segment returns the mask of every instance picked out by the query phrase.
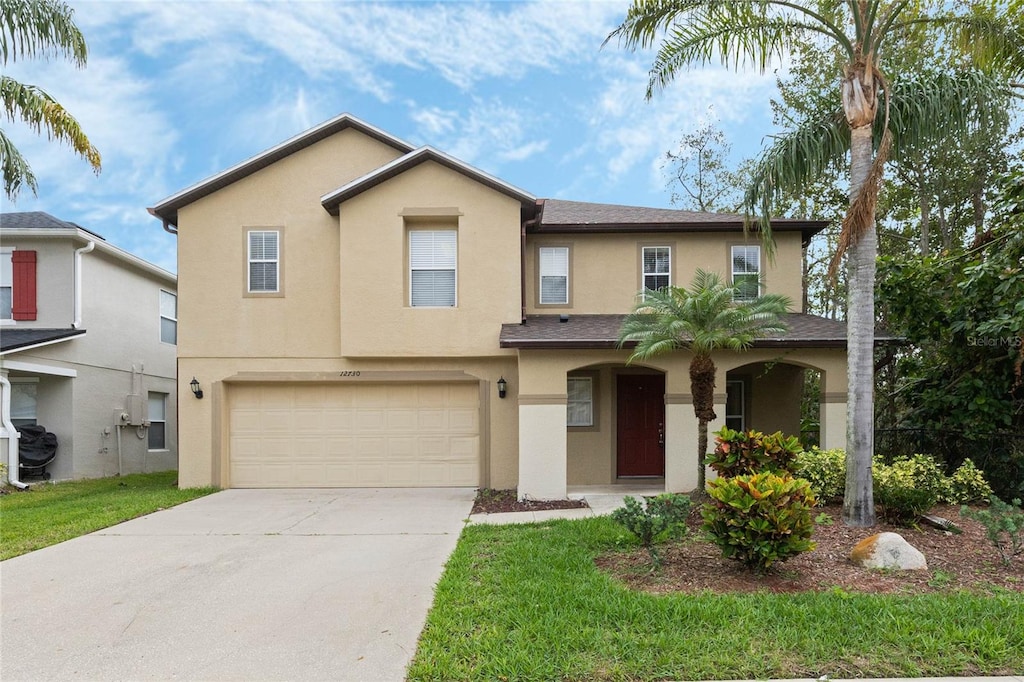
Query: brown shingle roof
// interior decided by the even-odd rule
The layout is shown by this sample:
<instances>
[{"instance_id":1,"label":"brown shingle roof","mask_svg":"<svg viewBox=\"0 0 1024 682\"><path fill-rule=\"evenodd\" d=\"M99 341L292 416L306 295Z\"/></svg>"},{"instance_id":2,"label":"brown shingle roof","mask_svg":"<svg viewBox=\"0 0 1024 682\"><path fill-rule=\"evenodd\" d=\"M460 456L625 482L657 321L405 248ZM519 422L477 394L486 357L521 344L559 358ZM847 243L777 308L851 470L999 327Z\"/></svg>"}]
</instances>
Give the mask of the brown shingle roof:
<instances>
[{"instance_id":1,"label":"brown shingle roof","mask_svg":"<svg viewBox=\"0 0 1024 682\"><path fill-rule=\"evenodd\" d=\"M637 231L658 232L735 232L744 230L745 219L743 215L735 213L714 213L570 201L555 199L545 199L540 204L540 213L534 225L529 226L529 230L536 233L605 232L633 232ZM784 219L774 219L771 228L778 231L800 231L805 242L827 226L827 221ZM751 224L750 229L757 232L756 225Z\"/></svg>"},{"instance_id":2,"label":"brown shingle roof","mask_svg":"<svg viewBox=\"0 0 1024 682\"><path fill-rule=\"evenodd\" d=\"M544 349L599 349L616 348L618 336L625 314L608 314L604 315L568 315L567 321L562 322L559 315L529 315L522 324L503 324L500 336L501 348ZM845 348L847 336L845 323L813 315L798 313L789 313L782 316L789 330L780 337L761 338L753 343L754 348L788 347L826 347ZM883 330L876 330L876 344L893 342L898 340Z\"/></svg>"}]
</instances>

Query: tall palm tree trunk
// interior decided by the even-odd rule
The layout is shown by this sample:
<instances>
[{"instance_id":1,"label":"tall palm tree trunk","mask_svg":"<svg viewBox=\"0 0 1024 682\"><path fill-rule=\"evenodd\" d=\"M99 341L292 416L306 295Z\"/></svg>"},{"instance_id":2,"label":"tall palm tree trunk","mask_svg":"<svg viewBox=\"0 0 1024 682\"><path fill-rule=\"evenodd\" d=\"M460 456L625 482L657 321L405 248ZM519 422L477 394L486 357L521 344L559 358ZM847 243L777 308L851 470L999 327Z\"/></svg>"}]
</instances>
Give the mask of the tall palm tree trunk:
<instances>
[{"instance_id":1,"label":"tall palm tree trunk","mask_svg":"<svg viewBox=\"0 0 1024 682\"><path fill-rule=\"evenodd\" d=\"M867 527L875 524L871 473L874 433L873 395L874 391L873 362L875 316L874 309L874 289L877 250L877 238L873 213L865 230L847 252L848 298L848 345L847 470L842 520L849 526ZM853 128L851 132L851 204L866 186L873 160L872 128L870 124Z\"/></svg>"}]
</instances>

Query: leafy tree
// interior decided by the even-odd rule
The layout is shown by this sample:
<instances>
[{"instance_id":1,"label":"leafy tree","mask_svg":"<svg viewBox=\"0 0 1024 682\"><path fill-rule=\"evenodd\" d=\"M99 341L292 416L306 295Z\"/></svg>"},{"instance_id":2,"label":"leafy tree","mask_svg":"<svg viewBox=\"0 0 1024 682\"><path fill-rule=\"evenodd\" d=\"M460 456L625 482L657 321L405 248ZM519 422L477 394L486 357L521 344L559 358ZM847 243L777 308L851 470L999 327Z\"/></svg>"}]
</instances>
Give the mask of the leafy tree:
<instances>
[{"instance_id":1,"label":"leafy tree","mask_svg":"<svg viewBox=\"0 0 1024 682\"><path fill-rule=\"evenodd\" d=\"M0 56L3 66L24 58L47 58L54 56L66 58L79 67L84 67L87 59L86 41L73 21L73 10L60 0L4 0L0 5ZM100 153L90 142L77 121L53 98L37 86L22 83L3 74L0 78L0 90L7 119L12 122L20 120L38 133L45 131L49 139L67 143L99 173L101 166ZM29 164L4 132L0 128L0 165L3 171L4 191L12 202L25 185L36 193L37 182Z\"/></svg>"},{"instance_id":2,"label":"leafy tree","mask_svg":"<svg viewBox=\"0 0 1024 682\"><path fill-rule=\"evenodd\" d=\"M877 244L875 211L885 163L891 153L917 141L960 135L971 127L970 113L1005 102L1007 85L1004 75L1024 75L1024 36L1003 14L961 15L948 12L924 17L909 0L634 0L623 23L610 35L629 48L648 48L663 36L650 73L647 96L668 85L682 68L719 62L736 70L751 65L763 72L777 59L815 43L833 44L842 54L838 108L834 99L820 98L811 102L793 130L777 137L762 155L744 203L748 211L760 215L759 225L767 247L771 249L770 210L777 199L830 169L835 171L849 159L850 201L830 269L836 270L845 255L847 270L848 385L847 474L843 519L848 525L870 526L876 523L870 466L873 453L874 333L874 296ZM889 78L881 66L890 46L923 23L932 23L944 38L962 46L971 68ZM995 64L1004 69L996 73L977 69ZM1022 0L1011 0L1017 17Z\"/></svg>"},{"instance_id":3,"label":"leafy tree","mask_svg":"<svg viewBox=\"0 0 1024 682\"><path fill-rule=\"evenodd\" d=\"M694 410L699 425L698 438L698 489L703 491L705 486L704 458L707 454L707 424L716 417L714 410L715 368L713 352L723 349L741 351L749 348L755 339L785 332L786 326L779 318L792 304L787 297L775 294L765 295L748 302L736 302L739 289L725 284L718 274L698 269L689 289L681 287L669 287L655 291L647 291L624 322L619 335L619 347L631 342L636 344L627 362L647 359L685 348L692 353L689 369Z\"/></svg>"},{"instance_id":4,"label":"leafy tree","mask_svg":"<svg viewBox=\"0 0 1024 682\"><path fill-rule=\"evenodd\" d=\"M727 156L732 146L727 141L724 133L712 120L706 120L695 131L682 135L676 152L669 151L665 153L666 168L671 177L669 184L672 204L681 208L705 212L722 211L736 211L739 203L740 183L738 174L731 171L727 164ZM709 107L709 116L713 113Z\"/></svg>"}]
</instances>

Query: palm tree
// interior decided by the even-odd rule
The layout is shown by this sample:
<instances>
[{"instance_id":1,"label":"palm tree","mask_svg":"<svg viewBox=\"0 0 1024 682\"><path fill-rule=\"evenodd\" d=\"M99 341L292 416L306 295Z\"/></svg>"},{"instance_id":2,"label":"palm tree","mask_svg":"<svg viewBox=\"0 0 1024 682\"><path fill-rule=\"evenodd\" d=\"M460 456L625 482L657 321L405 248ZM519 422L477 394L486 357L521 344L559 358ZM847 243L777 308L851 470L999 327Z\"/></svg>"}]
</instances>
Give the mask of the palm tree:
<instances>
[{"instance_id":1,"label":"palm tree","mask_svg":"<svg viewBox=\"0 0 1024 682\"><path fill-rule=\"evenodd\" d=\"M768 251L772 249L768 207L788 192L795 192L830 167L842 164L849 153L850 203L832 265L833 273L845 253L847 266L848 384L847 472L843 517L848 526L872 526L875 522L870 463L873 454L874 292L876 252L875 209L885 161L901 145L961 133L971 127L970 111L1005 104L1010 80L1024 74L1024 36L1007 18L1011 11L959 16L947 13L927 17L918 11L918 3L903 0L634 0L624 22L609 36L631 49L651 47L664 34L650 74L647 96L671 82L678 71L692 64L704 65L717 61L736 70L750 65L764 72L776 58L799 51L802 43L827 41L842 53L845 64L837 79L839 86L835 105L807 117L795 131L776 138L758 161L745 200L746 212L759 215L759 226ZM880 68L887 46L925 22L962 47L974 67L1000 67L1002 82L991 71L969 70L936 74L932 79L909 77L892 82ZM1009 0L1019 11L1020 0Z\"/></svg>"},{"instance_id":2,"label":"palm tree","mask_svg":"<svg viewBox=\"0 0 1024 682\"><path fill-rule=\"evenodd\" d=\"M786 327L778 318L792 305L789 298L775 294L764 295L745 302L737 301L741 293L738 288L724 284L718 274L698 269L689 288L671 287L645 292L632 313L625 319L619 335L618 344L620 348L629 342L635 342L635 347L627 361L644 360L680 349L688 349L692 354L689 370L694 411L698 421L698 490L703 492L705 484L704 460L708 444L707 424L715 418L714 399L716 369L712 353L721 349L740 351L747 349L756 338L785 333Z\"/></svg>"},{"instance_id":3,"label":"palm tree","mask_svg":"<svg viewBox=\"0 0 1024 682\"><path fill-rule=\"evenodd\" d=\"M83 36L73 21L73 10L60 0L4 0L0 5L0 58L3 66L23 58L59 56L69 60L79 67L84 67L87 57L87 47ZM99 173L102 158L76 121L56 100L36 86L22 83L3 74L0 78L0 89L7 120L20 120L38 133L45 131L49 139L66 142ZM24 185L37 192L37 182L30 166L5 133L0 128L0 164L2 168L5 194L13 202Z\"/></svg>"}]
</instances>

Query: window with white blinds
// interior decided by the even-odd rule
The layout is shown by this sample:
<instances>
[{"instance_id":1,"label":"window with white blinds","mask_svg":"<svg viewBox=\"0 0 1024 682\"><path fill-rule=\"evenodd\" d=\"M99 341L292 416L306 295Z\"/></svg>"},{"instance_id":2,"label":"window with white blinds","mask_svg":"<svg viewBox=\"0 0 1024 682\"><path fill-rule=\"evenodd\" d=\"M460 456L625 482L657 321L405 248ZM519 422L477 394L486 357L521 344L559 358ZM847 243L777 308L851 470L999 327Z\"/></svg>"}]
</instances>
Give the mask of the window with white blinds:
<instances>
[{"instance_id":1,"label":"window with white blinds","mask_svg":"<svg viewBox=\"0 0 1024 682\"><path fill-rule=\"evenodd\" d=\"M732 270L732 282L736 292L733 300L740 301L752 301L760 297L760 246L732 246L731 250Z\"/></svg>"},{"instance_id":2,"label":"window with white blinds","mask_svg":"<svg viewBox=\"0 0 1024 682\"><path fill-rule=\"evenodd\" d=\"M540 292L539 300L541 304L568 304L569 252L568 247L540 247L539 252Z\"/></svg>"},{"instance_id":3,"label":"window with white blinds","mask_svg":"<svg viewBox=\"0 0 1024 682\"><path fill-rule=\"evenodd\" d=\"M279 291L279 231L248 231L248 291L254 293L275 293Z\"/></svg>"},{"instance_id":4,"label":"window with white blinds","mask_svg":"<svg viewBox=\"0 0 1024 682\"><path fill-rule=\"evenodd\" d=\"M656 246L652 247L642 247L643 285L643 290L657 291L670 286L671 259L671 249L667 246Z\"/></svg>"},{"instance_id":5,"label":"window with white blinds","mask_svg":"<svg viewBox=\"0 0 1024 682\"><path fill-rule=\"evenodd\" d=\"M453 230L414 230L409 232L410 305L414 307L454 307L456 303L457 273L457 232Z\"/></svg>"},{"instance_id":6,"label":"window with white blinds","mask_svg":"<svg viewBox=\"0 0 1024 682\"><path fill-rule=\"evenodd\" d=\"M584 427L594 425L593 412L593 379L589 377L567 377L567 426Z\"/></svg>"}]
</instances>

